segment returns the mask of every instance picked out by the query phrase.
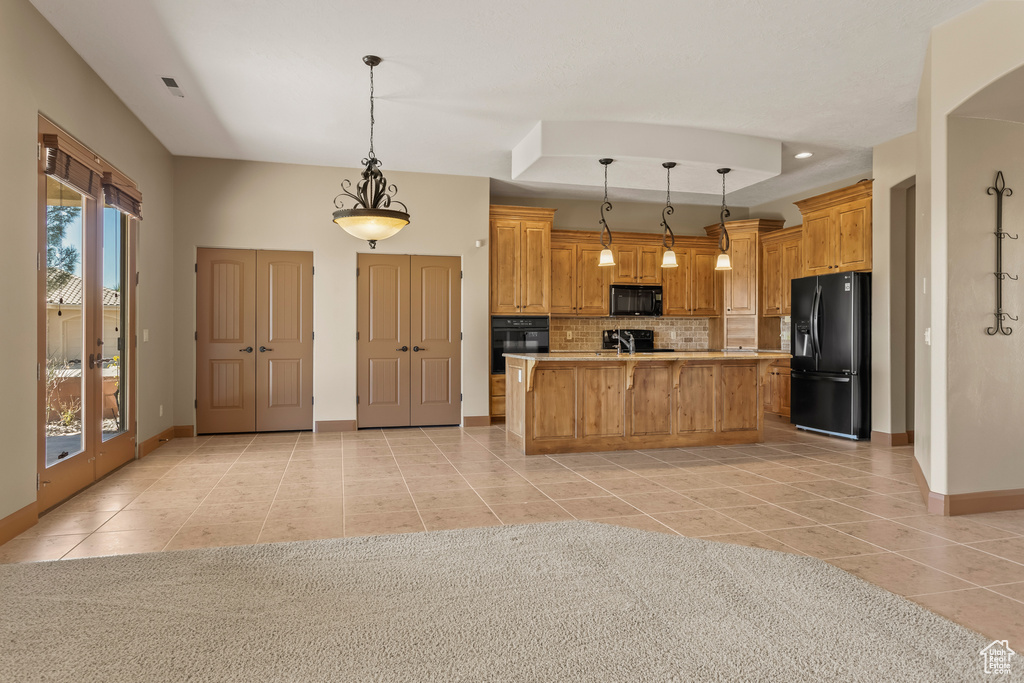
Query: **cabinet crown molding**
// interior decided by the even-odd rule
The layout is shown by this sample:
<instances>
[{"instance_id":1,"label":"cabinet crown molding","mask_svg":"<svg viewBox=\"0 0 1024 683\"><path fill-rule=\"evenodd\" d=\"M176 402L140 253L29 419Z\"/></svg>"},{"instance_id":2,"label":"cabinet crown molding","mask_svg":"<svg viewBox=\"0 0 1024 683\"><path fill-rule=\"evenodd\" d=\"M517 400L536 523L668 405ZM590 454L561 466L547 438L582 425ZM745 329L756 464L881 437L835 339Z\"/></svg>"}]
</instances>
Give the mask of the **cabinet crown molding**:
<instances>
[{"instance_id":1,"label":"cabinet crown molding","mask_svg":"<svg viewBox=\"0 0 1024 683\"><path fill-rule=\"evenodd\" d=\"M501 205L490 205L490 218L536 218L542 220L552 220L557 209L549 208L521 206Z\"/></svg>"},{"instance_id":2,"label":"cabinet crown molding","mask_svg":"<svg viewBox=\"0 0 1024 683\"><path fill-rule=\"evenodd\" d=\"M725 223L727 230L731 231L736 230L744 230L751 229L756 230L761 234L770 233L782 229L785 222L784 220L768 219L746 219L744 220L728 221ZM709 237L718 238L720 231L720 224L716 223L703 228Z\"/></svg>"},{"instance_id":3,"label":"cabinet crown molding","mask_svg":"<svg viewBox=\"0 0 1024 683\"><path fill-rule=\"evenodd\" d=\"M788 239L802 239L802 224L776 231L762 237L761 244L769 244L784 241Z\"/></svg>"},{"instance_id":4,"label":"cabinet crown molding","mask_svg":"<svg viewBox=\"0 0 1024 683\"><path fill-rule=\"evenodd\" d=\"M805 199L794 203L800 210L804 214L821 209L830 208L861 199L871 198L873 181L869 179L862 181L850 186Z\"/></svg>"},{"instance_id":5,"label":"cabinet crown molding","mask_svg":"<svg viewBox=\"0 0 1024 683\"><path fill-rule=\"evenodd\" d=\"M662 246L663 233L644 233L622 232L613 232L613 245L621 246L625 245ZM599 231L577 230L552 230L551 235L552 241L563 243L590 243L599 244L600 236ZM707 246L714 243L706 237L691 235L677 235L675 237L675 245L680 248L690 246Z\"/></svg>"}]
</instances>

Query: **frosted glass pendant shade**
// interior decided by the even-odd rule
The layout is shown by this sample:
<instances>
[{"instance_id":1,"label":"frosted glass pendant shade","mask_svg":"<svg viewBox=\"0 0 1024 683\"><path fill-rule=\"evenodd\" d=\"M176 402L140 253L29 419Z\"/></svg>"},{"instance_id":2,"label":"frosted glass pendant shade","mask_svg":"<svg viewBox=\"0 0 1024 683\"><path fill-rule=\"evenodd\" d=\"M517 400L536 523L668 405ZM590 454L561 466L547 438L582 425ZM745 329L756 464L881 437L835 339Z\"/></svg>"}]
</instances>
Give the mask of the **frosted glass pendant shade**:
<instances>
[{"instance_id":1,"label":"frosted glass pendant shade","mask_svg":"<svg viewBox=\"0 0 1024 683\"><path fill-rule=\"evenodd\" d=\"M409 215L403 212L391 210L371 209L336 210L333 215L335 223L350 234L360 239L370 241L382 240L392 236L409 223Z\"/></svg>"},{"instance_id":2,"label":"frosted glass pendant shade","mask_svg":"<svg viewBox=\"0 0 1024 683\"><path fill-rule=\"evenodd\" d=\"M729 255L725 253L721 253L718 257L716 265L715 270L730 270L732 269Z\"/></svg>"},{"instance_id":3,"label":"frosted glass pendant shade","mask_svg":"<svg viewBox=\"0 0 1024 683\"><path fill-rule=\"evenodd\" d=\"M611 266L615 265L614 259L611 249L606 248L601 251L598 265L602 267Z\"/></svg>"},{"instance_id":4,"label":"frosted glass pendant shade","mask_svg":"<svg viewBox=\"0 0 1024 683\"><path fill-rule=\"evenodd\" d=\"M661 266L663 268L674 268L678 266L675 253L671 250L666 250L663 255L663 260Z\"/></svg>"}]
</instances>

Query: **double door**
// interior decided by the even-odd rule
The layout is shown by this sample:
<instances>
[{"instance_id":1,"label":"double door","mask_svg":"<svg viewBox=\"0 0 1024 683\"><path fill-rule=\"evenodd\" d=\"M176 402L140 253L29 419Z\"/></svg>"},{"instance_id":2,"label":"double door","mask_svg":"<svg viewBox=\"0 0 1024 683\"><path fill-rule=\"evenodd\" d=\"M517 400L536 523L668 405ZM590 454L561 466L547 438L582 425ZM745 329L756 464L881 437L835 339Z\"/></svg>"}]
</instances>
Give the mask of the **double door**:
<instances>
[{"instance_id":1,"label":"double door","mask_svg":"<svg viewBox=\"0 0 1024 683\"><path fill-rule=\"evenodd\" d=\"M309 430L313 427L313 337L312 322L313 254L308 252L219 249L199 249L197 263L197 382L196 415L197 433Z\"/></svg>"},{"instance_id":2,"label":"double door","mask_svg":"<svg viewBox=\"0 0 1024 683\"><path fill-rule=\"evenodd\" d=\"M443 425L459 424L461 420L461 267L459 257L358 254L357 415L359 428Z\"/></svg>"}]
</instances>

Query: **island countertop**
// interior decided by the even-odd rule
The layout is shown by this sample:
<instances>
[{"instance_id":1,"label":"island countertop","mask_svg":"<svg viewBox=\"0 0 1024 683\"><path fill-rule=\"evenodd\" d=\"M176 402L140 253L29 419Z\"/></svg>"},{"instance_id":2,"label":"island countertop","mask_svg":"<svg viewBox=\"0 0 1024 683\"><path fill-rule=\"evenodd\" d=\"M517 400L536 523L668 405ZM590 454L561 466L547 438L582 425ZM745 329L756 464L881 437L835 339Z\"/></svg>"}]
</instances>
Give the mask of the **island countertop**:
<instances>
[{"instance_id":1,"label":"island countertop","mask_svg":"<svg viewBox=\"0 0 1024 683\"><path fill-rule=\"evenodd\" d=\"M503 357L532 361L574 362L581 361L601 361L605 362L613 360L621 361L654 360L670 361L687 360L765 360L788 359L792 357L790 353L779 351L692 351L664 352L637 352L633 354L623 353L619 356L613 351L601 351L599 352L562 352L540 353L504 353Z\"/></svg>"}]
</instances>

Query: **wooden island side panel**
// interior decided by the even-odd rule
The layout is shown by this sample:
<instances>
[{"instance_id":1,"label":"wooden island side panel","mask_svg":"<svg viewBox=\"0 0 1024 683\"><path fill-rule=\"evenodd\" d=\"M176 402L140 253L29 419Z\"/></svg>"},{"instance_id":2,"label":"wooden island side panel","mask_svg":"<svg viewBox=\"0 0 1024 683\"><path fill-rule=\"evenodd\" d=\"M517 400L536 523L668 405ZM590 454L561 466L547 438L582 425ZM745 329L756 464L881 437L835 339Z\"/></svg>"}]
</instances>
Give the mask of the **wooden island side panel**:
<instances>
[{"instance_id":1,"label":"wooden island side panel","mask_svg":"<svg viewBox=\"0 0 1024 683\"><path fill-rule=\"evenodd\" d=\"M752 443L763 442L763 398L770 359L661 360L611 359L577 360L530 360L509 357L506 372L507 401L507 441L527 454L539 454Z\"/></svg>"}]
</instances>

